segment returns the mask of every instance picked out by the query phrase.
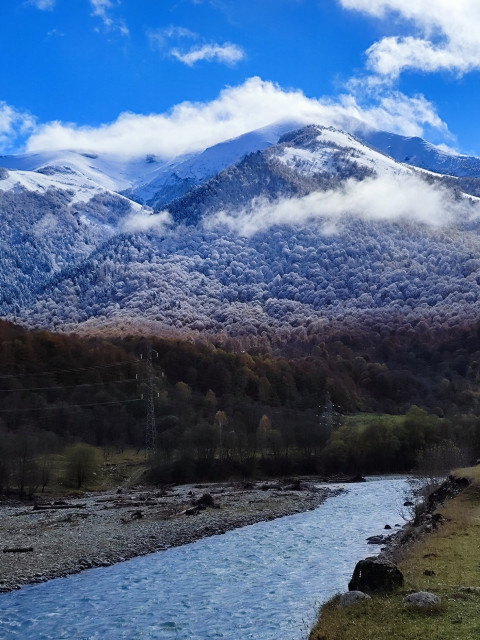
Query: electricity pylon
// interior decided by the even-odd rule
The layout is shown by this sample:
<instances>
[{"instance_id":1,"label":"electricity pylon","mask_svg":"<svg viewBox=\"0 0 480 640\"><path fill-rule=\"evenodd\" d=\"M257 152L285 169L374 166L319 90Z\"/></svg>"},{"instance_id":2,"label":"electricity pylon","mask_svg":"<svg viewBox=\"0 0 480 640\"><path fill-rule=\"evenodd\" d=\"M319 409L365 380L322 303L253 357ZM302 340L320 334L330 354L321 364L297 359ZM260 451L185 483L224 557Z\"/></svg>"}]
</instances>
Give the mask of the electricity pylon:
<instances>
[{"instance_id":1,"label":"electricity pylon","mask_svg":"<svg viewBox=\"0 0 480 640\"><path fill-rule=\"evenodd\" d=\"M149 343L147 347L145 374L146 372L147 392L147 412L146 419L145 440L146 458L151 457L155 455L157 450L157 436L155 416L155 406L154 402L155 394L159 397L159 393L155 391L153 371L153 352L158 359L158 352L153 349ZM143 353L141 357L143 360Z\"/></svg>"}]
</instances>

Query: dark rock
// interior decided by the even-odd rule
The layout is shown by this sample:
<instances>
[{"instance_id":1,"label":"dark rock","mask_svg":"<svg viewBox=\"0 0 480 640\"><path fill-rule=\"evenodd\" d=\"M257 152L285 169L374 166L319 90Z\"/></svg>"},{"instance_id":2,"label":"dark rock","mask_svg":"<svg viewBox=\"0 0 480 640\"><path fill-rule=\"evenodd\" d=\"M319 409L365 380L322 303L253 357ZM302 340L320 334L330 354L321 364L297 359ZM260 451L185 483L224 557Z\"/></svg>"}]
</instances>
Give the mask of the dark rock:
<instances>
[{"instance_id":1,"label":"dark rock","mask_svg":"<svg viewBox=\"0 0 480 640\"><path fill-rule=\"evenodd\" d=\"M354 483L365 482L366 482L366 479L364 477L359 474L357 474L349 479L348 482Z\"/></svg>"},{"instance_id":2,"label":"dark rock","mask_svg":"<svg viewBox=\"0 0 480 640\"><path fill-rule=\"evenodd\" d=\"M285 490L302 491L306 489L307 485L299 479L295 479L295 480L286 483Z\"/></svg>"},{"instance_id":3,"label":"dark rock","mask_svg":"<svg viewBox=\"0 0 480 640\"><path fill-rule=\"evenodd\" d=\"M197 506L210 507L214 507L214 500L211 494L207 493L205 493L198 499L193 503Z\"/></svg>"},{"instance_id":4,"label":"dark rock","mask_svg":"<svg viewBox=\"0 0 480 640\"><path fill-rule=\"evenodd\" d=\"M395 563L384 558L370 557L358 562L348 586L349 591L362 591L368 593L388 593L403 585L404 580L403 575Z\"/></svg>"},{"instance_id":5,"label":"dark rock","mask_svg":"<svg viewBox=\"0 0 480 640\"><path fill-rule=\"evenodd\" d=\"M436 528L441 524L445 522L445 518L439 513L434 513L431 518L433 527Z\"/></svg>"},{"instance_id":6,"label":"dark rock","mask_svg":"<svg viewBox=\"0 0 480 640\"><path fill-rule=\"evenodd\" d=\"M384 528L385 530L389 530L392 529L391 525L387 524L386 524Z\"/></svg>"},{"instance_id":7,"label":"dark rock","mask_svg":"<svg viewBox=\"0 0 480 640\"><path fill-rule=\"evenodd\" d=\"M410 507L414 506L414 503L411 501L405 501L403 504L404 507Z\"/></svg>"},{"instance_id":8,"label":"dark rock","mask_svg":"<svg viewBox=\"0 0 480 640\"><path fill-rule=\"evenodd\" d=\"M427 576L432 576L436 575L434 570L428 570L428 569L424 571L424 575Z\"/></svg>"},{"instance_id":9,"label":"dark rock","mask_svg":"<svg viewBox=\"0 0 480 640\"><path fill-rule=\"evenodd\" d=\"M386 540L384 536L382 535L378 535L374 536L370 536L368 539L367 537L367 543L370 544L383 544Z\"/></svg>"},{"instance_id":10,"label":"dark rock","mask_svg":"<svg viewBox=\"0 0 480 640\"><path fill-rule=\"evenodd\" d=\"M471 481L467 478L460 478L450 475L444 483L436 490L429 495L427 499L427 511L431 511L442 503L447 499L455 496L462 492L467 487L468 487Z\"/></svg>"},{"instance_id":11,"label":"dark rock","mask_svg":"<svg viewBox=\"0 0 480 640\"><path fill-rule=\"evenodd\" d=\"M197 507L193 507L185 510L185 515L196 515L200 512L199 511Z\"/></svg>"}]
</instances>

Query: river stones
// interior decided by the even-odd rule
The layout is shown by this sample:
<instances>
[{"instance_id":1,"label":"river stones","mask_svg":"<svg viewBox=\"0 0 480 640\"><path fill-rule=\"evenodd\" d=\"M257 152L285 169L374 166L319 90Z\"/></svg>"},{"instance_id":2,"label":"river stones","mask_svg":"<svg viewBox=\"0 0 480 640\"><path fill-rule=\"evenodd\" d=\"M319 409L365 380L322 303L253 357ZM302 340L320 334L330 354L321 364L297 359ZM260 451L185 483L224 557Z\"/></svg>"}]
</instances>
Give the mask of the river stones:
<instances>
[{"instance_id":1,"label":"river stones","mask_svg":"<svg viewBox=\"0 0 480 640\"><path fill-rule=\"evenodd\" d=\"M413 608L426 609L440 605L440 598L434 594L429 592L416 592L405 597L403 601L403 606Z\"/></svg>"},{"instance_id":2,"label":"river stones","mask_svg":"<svg viewBox=\"0 0 480 640\"><path fill-rule=\"evenodd\" d=\"M362 591L368 593L389 593L393 591L398 587L402 586L404 581L403 575L395 563L384 558L370 557L363 560L359 561L355 567L353 574L348 586L349 591Z\"/></svg>"},{"instance_id":3,"label":"river stones","mask_svg":"<svg viewBox=\"0 0 480 640\"><path fill-rule=\"evenodd\" d=\"M346 608L356 604L365 600L370 600L371 598L369 595L361 591L348 591L350 592L343 593L340 597L337 605L341 608Z\"/></svg>"}]
</instances>

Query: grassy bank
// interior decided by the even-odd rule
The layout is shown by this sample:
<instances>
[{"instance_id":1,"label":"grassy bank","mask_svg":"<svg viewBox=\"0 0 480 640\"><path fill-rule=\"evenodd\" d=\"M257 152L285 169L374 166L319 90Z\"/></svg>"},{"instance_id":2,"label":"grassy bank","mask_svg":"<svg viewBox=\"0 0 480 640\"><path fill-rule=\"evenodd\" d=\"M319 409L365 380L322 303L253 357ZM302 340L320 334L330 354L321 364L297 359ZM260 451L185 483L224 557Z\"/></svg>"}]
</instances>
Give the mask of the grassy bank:
<instances>
[{"instance_id":1,"label":"grassy bank","mask_svg":"<svg viewBox=\"0 0 480 640\"><path fill-rule=\"evenodd\" d=\"M390 636L398 640L477 640L480 636L480 467L458 470L457 475L472 477L474 482L463 492L438 510L447 520L439 529L416 543L399 565L405 577L405 584L402 589L387 597L375 596L370 600L345 609L340 609L335 598L323 607L318 623L311 633L310 640L384 640ZM413 591L430 591L441 597L441 604L433 611L419 612L405 609L402 604L403 598Z\"/></svg>"}]
</instances>

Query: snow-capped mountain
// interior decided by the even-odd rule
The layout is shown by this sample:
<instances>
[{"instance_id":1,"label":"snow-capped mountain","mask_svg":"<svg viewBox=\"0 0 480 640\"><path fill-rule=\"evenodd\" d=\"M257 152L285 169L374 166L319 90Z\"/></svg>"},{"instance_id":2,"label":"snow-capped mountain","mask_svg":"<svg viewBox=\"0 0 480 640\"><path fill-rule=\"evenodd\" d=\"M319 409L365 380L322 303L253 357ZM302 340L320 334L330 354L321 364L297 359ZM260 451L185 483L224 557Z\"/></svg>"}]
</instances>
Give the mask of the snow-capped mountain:
<instances>
[{"instance_id":1,"label":"snow-capped mountain","mask_svg":"<svg viewBox=\"0 0 480 640\"><path fill-rule=\"evenodd\" d=\"M399 162L408 164L442 174L460 177L480 177L480 158L460 154L436 146L419 137L407 137L392 133L381 131L373 131L360 134L363 140L372 146L387 154Z\"/></svg>"},{"instance_id":2,"label":"snow-capped mountain","mask_svg":"<svg viewBox=\"0 0 480 640\"><path fill-rule=\"evenodd\" d=\"M194 153L179 157L167 162L160 162L154 157L149 158L150 162L157 165L148 176L133 181L132 187L123 193L139 202L147 204L156 209L160 209L176 198L180 197L196 186L204 182L226 168L239 162L247 155L254 152L263 150L277 143L281 135L298 127L297 123L289 121L282 121L212 146L199 153Z\"/></svg>"},{"instance_id":3,"label":"snow-capped mountain","mask_svg":"<svg viewBox=\"0 0 480 640\"><path fill-rule=\"evenodd\" d=\"M444 178L397 161L348 133L314 125L286 133L274 128L241 137L197 154L166 162L151 157L132 161L72 153L0 158L0 204L3 224L1 230L0 313L31 325L68 330L98 330L111 326L114 330L205 331L265 339L272 334L299 340L307 332L319 332L326 323L376 319L387 325L394 317L413 327L424 320L441 325L462 317L475 317L480 310L480 236L476 201L463 195ZM143 208L126 195L149 198L157 212Z\"/></svg>"},{"instance_id":4,"label":"snow-capped mountain","mask_svg":"<svg viewBox=\"0 0 480 640\"><path fill-rule=\"evenodd\" d=\"M280 198L301 197L318 190L323 191L336 188L349 179L362 180L370 176L383 175L412 175L414 170L396 162L391 158L367 146L351 135L334 129L312 125L283 135L277 144L248 155L238 163L226 169L181 197L169 203L168 208L175 221L194 225L205 215L220 210L230 211L255 206L258 198L276 200Z\"/></svg>"},{"instance_id":5,"label":"snow-capped mountain","mask_svg":"<svg viewBox=\"0 0 480 640\"><path fill-rule=\"evenodd\" d=\"M282 121L213 146L199 152L172 158L163 158L152 155L140 158L130 158L105 154L93 154L70 151L57 151L9 156L0 156L0 166L9 171L8 182L3 182L2 189L11 188L16 185L21 186L28 190L41 192L50 187L74 190L76 200L88 199L88 195L107 191L119 193L138 203L150 205L159 208L215 175L227 167L236 163L249 153L267 148L277 143L281 135L296 128L298 124L291 121Z\"/></svg>"}]
</instances>

